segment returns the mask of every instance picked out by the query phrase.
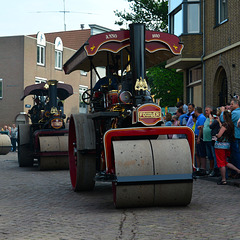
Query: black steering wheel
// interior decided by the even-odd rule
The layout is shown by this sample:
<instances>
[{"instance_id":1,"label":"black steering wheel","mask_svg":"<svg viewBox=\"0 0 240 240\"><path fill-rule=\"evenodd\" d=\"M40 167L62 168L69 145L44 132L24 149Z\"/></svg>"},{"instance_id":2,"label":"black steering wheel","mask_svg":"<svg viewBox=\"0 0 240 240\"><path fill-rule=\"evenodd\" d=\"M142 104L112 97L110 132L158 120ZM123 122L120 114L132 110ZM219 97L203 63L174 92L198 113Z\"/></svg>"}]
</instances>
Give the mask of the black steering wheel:
<instances>
[{"instance_id":1,"label":"black steering wheel","mask_svg":"<svg viewBox=\"0 0 240 240\"><path fill-rule=\"evenodd\" d=\"M82 100L85 104L89 105L93 98L93 89L87 89L87 90L83 92L82 96Z\"/></svg>"}]
</instances>

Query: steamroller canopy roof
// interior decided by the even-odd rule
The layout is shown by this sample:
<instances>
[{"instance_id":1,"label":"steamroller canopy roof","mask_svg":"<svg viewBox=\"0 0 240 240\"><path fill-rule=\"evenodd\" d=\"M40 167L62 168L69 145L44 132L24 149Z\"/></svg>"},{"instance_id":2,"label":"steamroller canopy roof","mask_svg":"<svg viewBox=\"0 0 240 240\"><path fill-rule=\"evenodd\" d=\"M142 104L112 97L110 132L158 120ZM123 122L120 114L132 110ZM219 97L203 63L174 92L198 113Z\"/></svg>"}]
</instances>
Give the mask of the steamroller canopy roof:
<instances>
[{"instance_id":1,"label":"steamroller canopy roof","mask_svg":"<svg viewBox=\"0 0 240 240\"><path fill-rule=\"evenodd\" d=\"M45 96L49 95L48 94L48 88L45 88L46 83L42 82L44 83L30 85L25 88L24 90L24 94L22 98L20 99L23 100L26 96L30 95ZM64 100L73 94L73 90L72 86L68 84L58 83L57 84L57 95L60 100Z\"/></svg>"},{"instance_id":2,"label":"steamroller canopy roof","mask_svg":"<svg viewBox=\"0 0 240 240\"><path fill-rule=\"evenodd\" d=\"M129 55L130 49L130 30L122 30L120 31L115 31L107 32L91 36L85 44L81 46L79 50L64 64L64 70L67 75L76 70L90 71L91 68L90 59L95 67L100 66L108 66L108 54L111 53L118 54L122 49L123 59L123 65L126 65L128 60L127 56ZM174 35L166 33L154 31L150 31L146 30L145 33L146 64L146 68L154 66L176 55L180 55L182 51L183 47L178 37ZM111 57L109 57L109 64L114 64Z\"/></svg>"}]
</instances>

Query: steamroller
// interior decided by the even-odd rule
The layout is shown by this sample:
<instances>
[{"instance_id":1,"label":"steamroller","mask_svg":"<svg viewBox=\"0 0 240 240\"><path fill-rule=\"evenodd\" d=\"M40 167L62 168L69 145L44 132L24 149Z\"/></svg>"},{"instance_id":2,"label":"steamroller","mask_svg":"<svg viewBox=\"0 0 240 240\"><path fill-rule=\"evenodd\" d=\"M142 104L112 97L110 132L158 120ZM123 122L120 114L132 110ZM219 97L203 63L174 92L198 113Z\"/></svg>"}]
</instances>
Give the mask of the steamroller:
<instances>
[{"instance_id":1,"label":"steamroller","mask_svg":"<svg viewBox=\"0 0 240 240\"><path fill-rule=\"evenodd\" d=\"M181 54L183 46L175 35L160 32L145 30L145 24L130 24L129 30L111 31L92 36L88 40L64 65L64 70L67 75L76 70L92 71L98 76L97 67L106 67L106 76L95 83L91 73L91 87L83 93L82 98L83 102L89 105L89 112L85 114L72 114L70 118L68 147L69 155L69 168L72 187L74 191L90 191L94 189L96 181L103 181L112 183L113 201L116 208L159 206L185 206L190 204L192 196L194 147L194 133L189 127L171 127L163 126L161 108L153 101L146 77L146 69L170 58ZM185 137L180 139L170 139L168 136L174 134Z\"/></svg>"},{"instance_id":2,"label":"steamroller","mask_svg":"<svg viewBox=\"0 0 240 240\"><path fill-rule=\"evenodd\" d=\"M18 162L20 167L30 167L37 163L39 170L52 170L69 169L68 152L68 130L65 126L65 120L66 116L63 112L63 106L62 101L69 97L73 94L72 85L60 83L56 80L50 80L45 83L35 84L25 87L24 94L21 100L30 95L34 95L34 106L29 110L28 114L31 120L31 124L20 124L18 131Z\"/></svg>"},{"instance_id":3,"label":"steamroller","mask_svg":"<svg viewBox=\"0 0 240 240\"><path fill-rule=\"evenodd\" d=\"M11 151L12 144L11 143L10 137L6 134L1 134L0 132L0 155L5 155Z\"/></svg>"}]
</instances>

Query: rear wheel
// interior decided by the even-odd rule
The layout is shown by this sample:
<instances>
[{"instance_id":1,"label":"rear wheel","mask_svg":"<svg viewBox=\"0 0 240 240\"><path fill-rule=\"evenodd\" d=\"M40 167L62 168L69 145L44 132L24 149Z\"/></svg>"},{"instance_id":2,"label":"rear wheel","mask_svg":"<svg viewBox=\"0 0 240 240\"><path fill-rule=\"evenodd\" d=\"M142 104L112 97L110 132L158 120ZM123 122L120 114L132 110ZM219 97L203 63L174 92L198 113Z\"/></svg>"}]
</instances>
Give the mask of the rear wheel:
<instances>
[{"instance_id":1,"label":"rear wheel","mask_svg":"<svg viewBox=\"0 0 240 240\"><path fill-rule=\"evenodd\" d=\"M30 130L31 125L27 124L20 124L18 128L18 159L19 167L32 167L33 165L34 160L33 155L33 149L30 138L31 131Z\"/></svg>"},{"instance_id":2,"label":"rear wheel","mask_svg":"<svg viewBox=\"0 0 240 240\"><path fill-rule=\"evenodd\" d=\"M95 186L95 182L94 178L96 173L96 158L95 154L87 153L80 153L82 152L76 148L80 144L77 142L81 140L81 132L77 131L76 127L75 129L75 124L77 120L78 122L77 116L73 116L70 120L69 133L69 145L68 143L69 151L69 163L70 175L72 186L75 192L76 191L86 191L93 190L94 186Z\"/></svg>"}]
</instances>

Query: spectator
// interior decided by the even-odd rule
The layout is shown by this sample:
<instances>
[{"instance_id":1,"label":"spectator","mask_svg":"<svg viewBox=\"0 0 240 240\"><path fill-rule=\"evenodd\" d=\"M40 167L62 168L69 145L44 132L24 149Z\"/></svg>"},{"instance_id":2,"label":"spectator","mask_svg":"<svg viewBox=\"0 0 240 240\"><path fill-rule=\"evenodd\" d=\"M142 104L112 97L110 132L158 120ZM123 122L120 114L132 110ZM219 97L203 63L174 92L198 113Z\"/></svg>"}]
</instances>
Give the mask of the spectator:
<instances>
[{"instance_id":1,"label":"spectator","mask_svg":"<svg viewBox=\"0 0 240 240\"><path fill-rule=\"evenodd\" d=\"M166 118L165 126L172 126L172 120L171 122L172 118L172 114L171 113L167 113L166 116L165 120Z\"/></svg>"},{"instance_id":2,"label":"spectator","mask_svg":"<svg viewBox=\"0 0 240 240\"><path fill-rule=\"evenodd\" d=\"M231 163L236 167L239 169L240 169L240 128L237 127L237 123L240 117L240 112L239 101L237 98L233 98L231 101L230 107L232 112L232 116L231 119L234 125L234 135L236 140L232 142L231 143ZM234 171L233 174L232 174L234 178L238 178L240 176L236 174L235 173Z\"/></svg>"},{"instance_id":3,"label":"spectator","mask_svg":"<svg viewBox=\"0 0 240 240\"><path fill-rule=\"evenodd\" d=\"M174 126L178 126L178 117L175 115L173 115L172 118L172 125Z\"/></svg>"},{"instance_id":4,"label":"spectator","mask_svg":"<svg viewBox=\"0 0 240 240\"><path fill-rule=\"evenodd\" d=\"M177 109L177 110L176 114L178 118L178 126L185 126L187 122L186 120L187 114L184 114L182 108L181 108ZM178 134L178 138L181 139L185 139L186 137L186 135L184 134Z\"/></svg>"},{"instance_id":5,"label":"spectator","mask_svg":"<svg viewBox=\"0 0 240 240\"><path fill-rule=\"evenodd\" d=\"M212 138L210 126L210 117L211 119L213 118L212 113L213 110L211 106L207 106L205 109L205 113L206 119L204 123L203 132L203 139L206 150L206 154L207 154L210 165L210 170L209 168L210 175L213 175L214 171L214 158L212 150Z\"/></svg>"},{"instance_id":6,"label":"spectator","mask_svg":"<svg viewBox=\"0 0 240 240\"><path fill-rule=\"evenodd\" d=\"M182 101L179 101L176 105L176 106L178 109L182 109L183 111L183 113L188 113L188 107L185 103L184 105Z\"/></svg>"},{"instance_id":7,"label":"spectator","mask_svg":"<svg viewBox=\"0 0 240 240\"><path fill-rule=\"evenodd\" d=\"M199 170L201 175L206 175L206 149L203 140L202 135L203 137L203 129L204 123L206 119L202 112L202 108L201 107L197 107L196 109L195 107L195 114L197 118L195 129L196 141L197 139L196 146L196 156L197 166Z\"/></svg>"},{"instance_id":8,"label":"spectator","mask_svg":"<svg viewBox=\"0 0 240 240\"><path fill-rule=\"evenodd\" d=\"M179 110L178 108L176 114L178 118L178 125L181 126L185 126L187 122L186 118L187 116L187 114L184 114L183 110L181 109L183 108L179 108Z\"/></svg>"},{"instance_id":9,"label":"spectator","mask_svg":"<svg viewBox=\"0 0 240 240\"><path fill-rule=\"evenodd\" d=\"M10 132L7 125L4 125L3 130L2 131L6 132L9 137L10 137Z\"/></svg>"},{"instance_id":10,"label":"spectator","mask_svg":"<svg viewBox=\"0 0 240 240\"><path fill-rule=\"evenodd\" d=\"M197 116L194 114L196 113L192 114L192 118L193 122L192 130L195 132L196 123L197 119Z\"/></svg>"},{"instance_id":11,"label":"spectator","mask_svg":"<svg viewBox=\"0 0 240 240\"><path fill-rule=\"evenodd\" d=\"M231 156L230 155L230 143L235 141L234 134L234 125L231 119L231 114L228 110L224 110L223 115L224 122L222 125L219 119L219 123L221 127L218 134L215 136L217 136L217 140L221 143L225 143L225 147L229 142L229 146L224 149L222 145L221 148L217 148L217 141L215 144L215 151L218 167L220 168L221 176L222 177L220 182L218 182L218 185L225 185L227 184L226 177L226 166L231 169L237 172L238 175L240 175L240 169L239 169L232 164L227 162L227 157Z\"/></svg>"},{"instance_id":12,"label":"spectator","mask_svg":"<svg viewBox=\"0 0 240 240\"><path fill-rule=\"evenodd\" d=\"M230 156L231 162L235 167L240 168L240 128L237 127L237 123L240 117L240 115L239 100L235 97L231 99L230 108L232 112L232 116L231 118L234 125L234 135L236 140L233 142L231 142L231 158ZM221 112L220 119L222 123L224 121L223 117L223 113L226 107L221 107L222 114ZM237 178L240 176L234 171L232 171L231 176L233 178Z\"/></svg>"},{"instance_id":13,"label":"spectator","mask_svg":"<svg viewBox=\"0 0 240 240\"><path fill-rule=\"evenodd\" d=\"M191 128L193 127L194 123L192 117L192 116L194 113L195 105L193 103L189 103L188 106L188 119L186 125L187 126Z\"/></svg>"},{"instance_id":14,"label":"spectator","mask_svg":"<svg viewBox=\"0 0 240 240\"><path fill-rule=\"evenodd\" d=\"M218 107L216 115L210 115L210 125L212 140L212 151L214 159L214 171L210 174L209 175L210 177L214 177L219 175L219 167L218 169L216 158L214 146L217 139L216 134L219 132L220 128L219 122L220 122L219 116L221 115L221 111Z\"/></svg>"},{"instance_id":15,"label":"spectator","mask_svg":"<svg viewBox=\"0 0 240 240\"><path fill-rule=\"evenodd\" d=\"M12 152L15 152L16 151L16 147L17 137L18 129L17 129L15 124L13 124L11 129L11 133L10 137L11 137L12 148Z\"/></svg>"},{"instance_id":16,"label":"spectator","mask_svg":"<svg viewBox=\"0 0 240 240\"><path fill-rule=\"evenodd\" d=\"M178 117L175 115L173 115L172 118L172 126L178 126ZM174 134L173 133L172 138L177 139L178 138L178 134Z\"/></svg>"},{"instance_id":17,"label":"spectator","mask_svg":"<svg viewBox=\"0 0 240 240\"><path fill-rule=\"evenodd\" d=\"M171 113L167 113L166 115L166 119L165 126L172 126L172 114ZM168 138L171 139L172 139L173 135L172 134L170 135L169 133Z\"/></svg>"}]
</instances>

